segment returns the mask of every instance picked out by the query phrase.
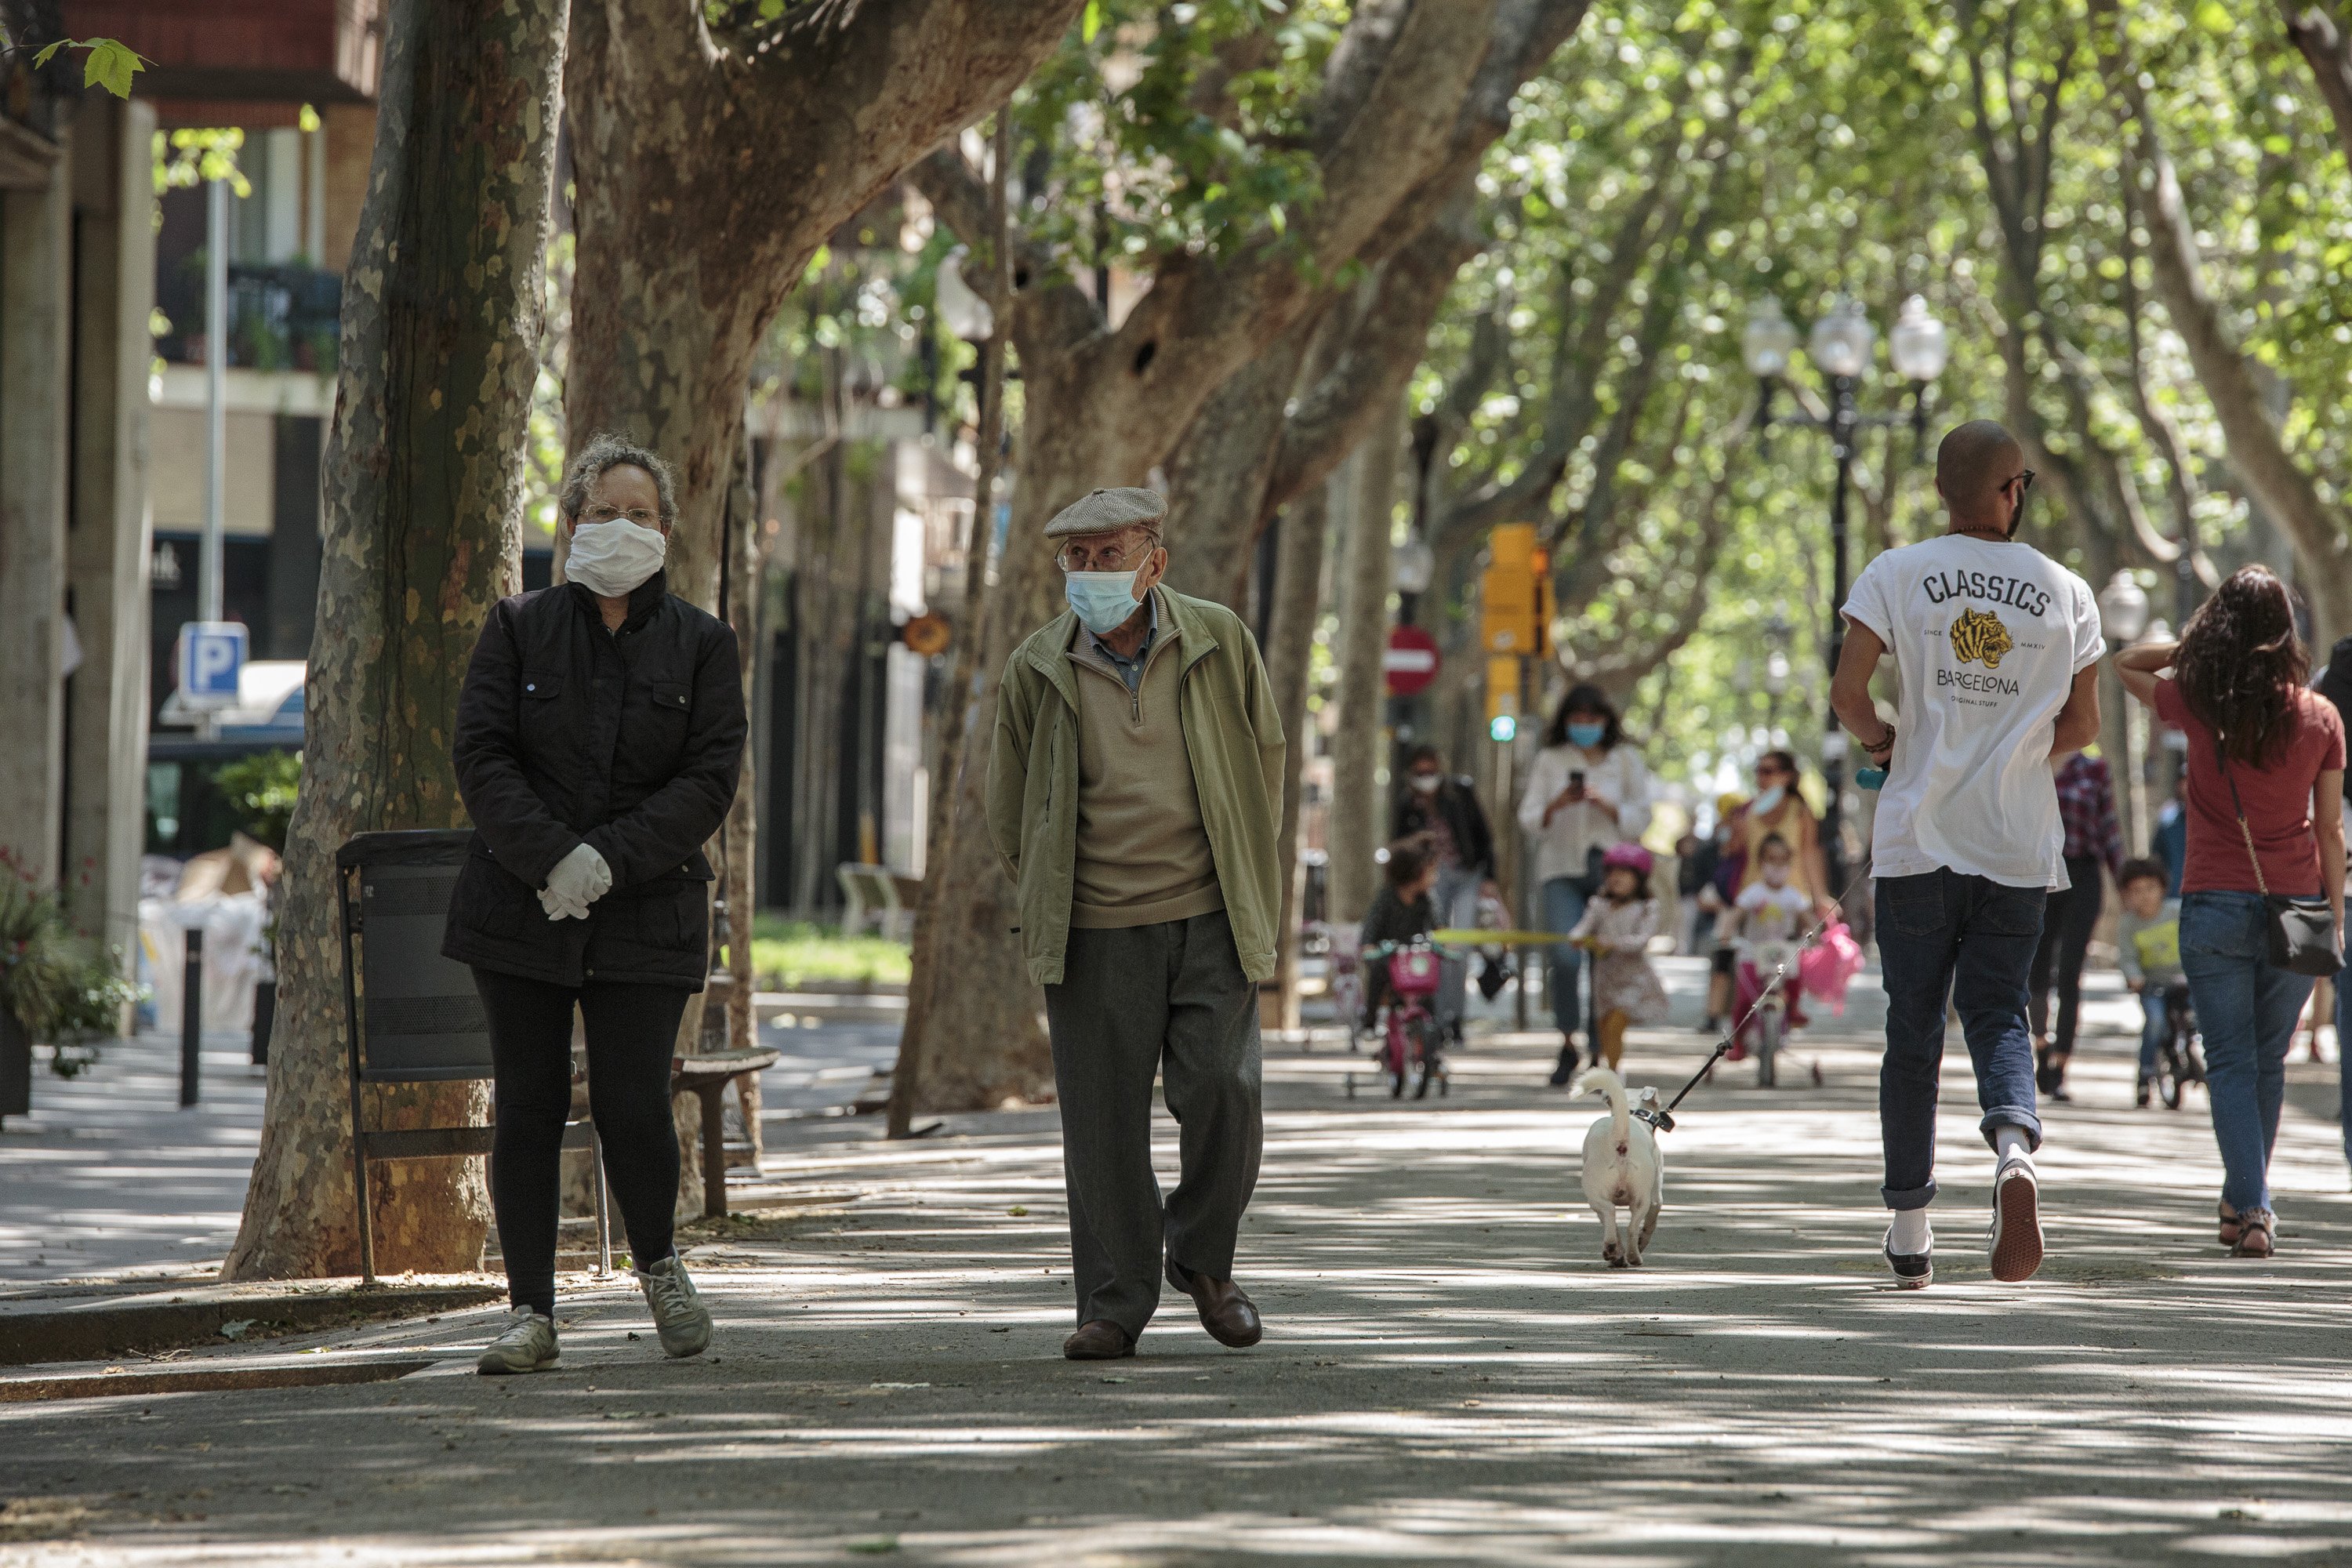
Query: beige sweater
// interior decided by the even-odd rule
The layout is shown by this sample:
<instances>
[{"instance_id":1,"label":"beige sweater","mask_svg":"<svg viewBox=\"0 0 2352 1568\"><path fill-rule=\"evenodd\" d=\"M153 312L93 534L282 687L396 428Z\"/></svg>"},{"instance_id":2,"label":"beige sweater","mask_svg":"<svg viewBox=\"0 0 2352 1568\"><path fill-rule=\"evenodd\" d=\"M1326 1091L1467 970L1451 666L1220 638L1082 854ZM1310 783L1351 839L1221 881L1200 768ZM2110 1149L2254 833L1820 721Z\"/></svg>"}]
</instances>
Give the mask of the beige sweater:
<instances>
[{"instance_id":1,"label":"beige sweater","mask_svg":"<svg viewBox=\"0 0 2352 1568\"><path fill-rule=\"evenodd\" d=\"M1071 925L1081 930L1125 928L1180 920L1220 910L1223 904L1178 710L1182 647L1170 617L1162 616L1138 689L1131 695L1120 675L1081 628L1070 650L1078 689L1079 780Z\"/></svg>"}]
</instances>

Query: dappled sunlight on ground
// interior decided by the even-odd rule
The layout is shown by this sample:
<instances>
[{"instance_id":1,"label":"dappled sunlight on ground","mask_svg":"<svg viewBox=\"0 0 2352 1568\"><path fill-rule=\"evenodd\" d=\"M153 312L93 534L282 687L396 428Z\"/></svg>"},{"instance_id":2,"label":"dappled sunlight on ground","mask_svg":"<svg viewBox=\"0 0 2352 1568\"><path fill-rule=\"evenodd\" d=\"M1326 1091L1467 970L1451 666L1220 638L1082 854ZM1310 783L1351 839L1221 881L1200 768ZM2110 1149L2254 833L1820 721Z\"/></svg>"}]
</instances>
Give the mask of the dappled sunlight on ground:
<instances>
[{"instance_id":1,"label":"dappled sunlight on ground","mask_svg":"<svg viewBox=\"0 0 2352 1568\"><path fill-rule=\"evenodd\" d=\"M519 1382L470 1375L493 1311L280 1342L276 1349L427 1347L449 1359L395 1384L0 1406L0 1489L79 1518L0 1549L0 1563L810 1563L877 1555L955 1565L1423 1563L2007 1564L2352 1559L2352 1363L2341 1325L2352 1268L2352 1209L2335 1129L2291 1108L2279 1157L2282 1256L2269 1264L2228 1260L2210 1234L2217 1169L2201 1101L2180 1114L2128 1110L2127 1041L2094 1040L2078 1062L2078 1103L2053 1108L2043 1168L2052 1260L2028 1288L1993 1284L1982 1251L1990 1173L1960 1051L1948 1064L1936 1286L1896 1292L1881 1261L1874 1053L1852 1033L1817 1047L1826 1083L1767 1093L1737 1064L1692 1095L1666 1138L1666 1210L1644 1269L1610 1270L1576 1180L1577 1147L1600 1104L1538 1088L1549 1058L1542 1036L1475 1041L1447 1101L1348 1100L1327 1047L1271 1057L1266 1163L1239 1266L1270 1327L1255 1351L1222 1350L1171 1300L1131 1362L1069 1364L1057 1352L1072 1321L1055 1111L955 1119L940 1137L893 1147L830 1129L772 1154L768 1185L845 1194L825 1208L745 1216L709 1229L693 1259L721 1327L709 1356L663 1363L632 1290L568 1281L562 1371ZM1632 1076L1673 1089L1704 1054L1695 1035L1636 1034ZM1158 1163L1172 1181L1175 1152L1163 1118Z\"/></svg>"}]
</instances>

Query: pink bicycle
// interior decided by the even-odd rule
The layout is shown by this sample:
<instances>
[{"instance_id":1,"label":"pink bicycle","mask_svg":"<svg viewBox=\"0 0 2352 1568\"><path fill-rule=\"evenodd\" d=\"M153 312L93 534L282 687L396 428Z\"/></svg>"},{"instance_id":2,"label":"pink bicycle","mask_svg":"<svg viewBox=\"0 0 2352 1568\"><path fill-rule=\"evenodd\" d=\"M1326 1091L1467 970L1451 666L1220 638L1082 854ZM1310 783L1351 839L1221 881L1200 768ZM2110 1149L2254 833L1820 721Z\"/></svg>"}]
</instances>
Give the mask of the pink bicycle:
<instances>
[{"instance_id":1,"label":"pink bicycle","mask_svg":"<svg viewBox=\"0 0 2352 1568\"><path fill-rule=\"evenodd\" d=\"M1450 1092L1450 1082L1440 1053L1444 1032L1432 1007L1440 986L1443 963L1449 955L1423 936L1402 942L1383 942L1361 953L1364 965L1385 961L1390 983L1382 1026L1371 1044L1391 1098L1402 1099L1409 1083L1413 1086L1415 1100L1426 1098L1433 1083L1442 1098ZM1356 1095L1357 1075L1352 1069L1345 1077L1349 1097Z\"/></svg>"}]
</instances>

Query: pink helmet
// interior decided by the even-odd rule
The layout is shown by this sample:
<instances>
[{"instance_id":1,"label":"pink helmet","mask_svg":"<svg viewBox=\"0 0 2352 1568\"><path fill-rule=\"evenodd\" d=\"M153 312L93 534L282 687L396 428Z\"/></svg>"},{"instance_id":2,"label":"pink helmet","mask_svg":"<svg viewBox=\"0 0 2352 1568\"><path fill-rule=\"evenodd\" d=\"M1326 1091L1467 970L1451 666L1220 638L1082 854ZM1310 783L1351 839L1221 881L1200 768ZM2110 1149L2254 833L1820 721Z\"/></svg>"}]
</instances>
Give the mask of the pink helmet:
<instances>
[{"instance_id":1,"label":"pink helmet","mask_svg":"<svg viewBox=\"0 0 2352 1568\"><path fill-rule=\"evenodd\" d=\"M1653 871L1654 862L1652 854L1639 844L1630 841L1618 843L1603 854L1602 864L1604 869L1622 867L1646 877Z\"/></svg>"}]
</instances>

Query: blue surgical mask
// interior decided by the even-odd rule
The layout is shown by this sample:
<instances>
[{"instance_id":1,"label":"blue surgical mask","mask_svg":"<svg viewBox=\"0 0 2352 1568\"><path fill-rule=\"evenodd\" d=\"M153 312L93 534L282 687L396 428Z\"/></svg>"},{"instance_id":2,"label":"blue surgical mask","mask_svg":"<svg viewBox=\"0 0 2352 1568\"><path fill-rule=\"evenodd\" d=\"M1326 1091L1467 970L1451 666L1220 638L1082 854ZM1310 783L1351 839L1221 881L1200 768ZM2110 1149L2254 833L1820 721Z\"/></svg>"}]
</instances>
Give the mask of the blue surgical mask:
<instances>
[{"instance_id":1,"label":"blue surgical mask","mask_svg":"<svg viewBox=\"0 0 2352 1568\"><path fill-rule=\"evenodd\" d=\"M1566 728L1570 744L1588 750L1598 747L1605 738L1606 723L1571 723Z\"/></svg>"},{"instance_id":2,"label":"blue surgical mask","mask_svg":"<svg viewBox=\"0 0 2352 1568\"><path fill-rule=\"evenodd\" d=\"M1119 572L1066 572L1066 599L1087 630L1100 636L1118 628L1140 607L1141 602L1132 592L1136 572L1131 568Z\"/></svg>"},{"instance_id":3,"label":"blue surgical mask","mask_svg":"<svg viewBox=\"0 0 2352 1568\"><path fill-rule=\"evenodd\" d=\"M1755 797L1751 808L1757 815L1769 815L1779 807L1785 797L1785 787L1776 784Z\"/></svg>"}]
</instances>

